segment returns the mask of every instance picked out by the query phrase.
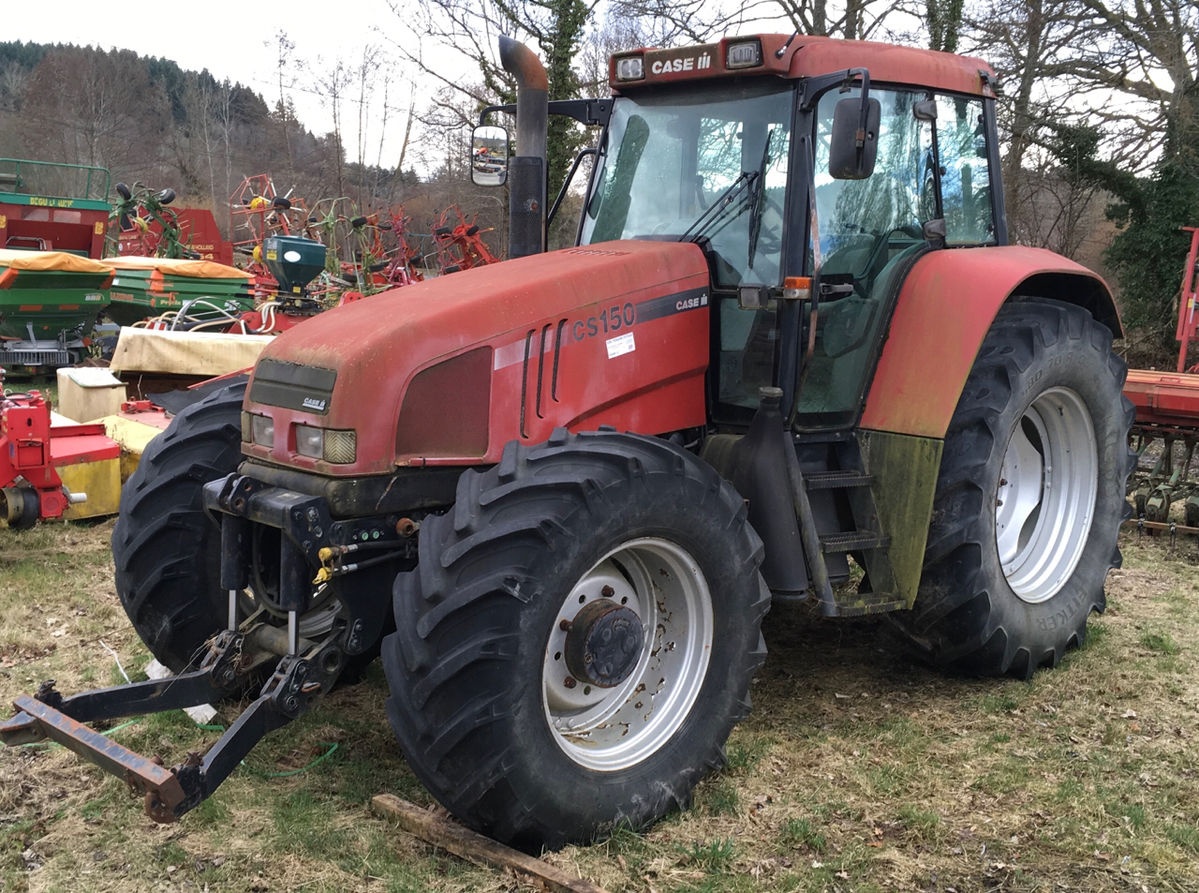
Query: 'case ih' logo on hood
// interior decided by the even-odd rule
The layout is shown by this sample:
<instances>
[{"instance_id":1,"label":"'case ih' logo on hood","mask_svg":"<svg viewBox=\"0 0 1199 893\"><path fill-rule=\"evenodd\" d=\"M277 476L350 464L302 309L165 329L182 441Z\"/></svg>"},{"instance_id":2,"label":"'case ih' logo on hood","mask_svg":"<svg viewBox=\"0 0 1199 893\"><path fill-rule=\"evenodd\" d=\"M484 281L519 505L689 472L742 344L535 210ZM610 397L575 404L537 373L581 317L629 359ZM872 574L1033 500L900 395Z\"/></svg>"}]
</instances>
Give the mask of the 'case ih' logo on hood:
<instances>
[{"instance_id":1,"label":"'case ih' logo on hood","mask_svg":"<svg viewBox=\"0 0 1199 893\"><path fill-rule=\"evenodd\" d=\"M327 404L327 400L313 397L305 397L302 402L302 408L318 412L324 412Z\"/></svg>"}]
</instances>

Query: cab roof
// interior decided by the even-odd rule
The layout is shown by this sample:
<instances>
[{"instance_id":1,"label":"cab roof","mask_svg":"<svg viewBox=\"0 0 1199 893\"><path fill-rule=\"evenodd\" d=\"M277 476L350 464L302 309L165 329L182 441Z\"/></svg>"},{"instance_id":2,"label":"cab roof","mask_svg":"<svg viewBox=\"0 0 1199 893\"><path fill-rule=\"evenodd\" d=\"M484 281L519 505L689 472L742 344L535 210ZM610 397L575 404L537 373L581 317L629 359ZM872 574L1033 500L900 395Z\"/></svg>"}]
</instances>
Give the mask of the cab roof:
<instances>
[{"instance_id":1,"label":"cab roof","mask_svg":"<svg viewBox=\"0 0 1199 893\"><path fill-rule=\"evenodd\" d=\"M793 79L832 74L840 70L867 68L872 81L928 87L932 90L993 97L996 78L992 67L981 59L901 45L801 35L761 34L726 38L714 43L677 48L645 48L614 54L610 61L610 85L615 93L632 92L658 84L735 77L772 76ZM634 60L642 58L642 77L635 79L621 78L622 60ZM739 56L738 48L751 48L756 42L758 64L745 63L756 56L752 52Z\"/></svg>"}]
</instances>

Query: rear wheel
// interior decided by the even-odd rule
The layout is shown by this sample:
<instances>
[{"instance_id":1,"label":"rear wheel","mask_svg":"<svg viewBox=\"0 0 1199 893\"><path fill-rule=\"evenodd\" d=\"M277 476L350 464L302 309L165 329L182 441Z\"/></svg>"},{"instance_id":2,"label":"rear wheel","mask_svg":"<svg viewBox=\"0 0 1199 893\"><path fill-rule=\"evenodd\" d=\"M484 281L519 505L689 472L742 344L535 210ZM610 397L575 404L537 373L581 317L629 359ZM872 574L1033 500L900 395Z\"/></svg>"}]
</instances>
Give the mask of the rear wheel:
<instances>
[{"instance_id":1,"label":"rear wheel","mask_svg":"<svg viewBox=\"0 0 1199 893\"><path fill-rule=\"evenodd\" d=\"M759 629L770 598L758 572L762 551L739 496L706 465L661 440L609 433L573 436L562 433L538 448L510 447L497 468L463 474L454 510L423 523L418 569L398 576L395 591L397 631L384 642L383 659L391 691L388 714L410 765L431 792L462 821L499 839L526 848L590 841L623 823L637 828L687 803L698 779L723 763L723 746L732 727L749 709L749 681L766 654Z\"/></svg>"},{"instance_id":2,"label":"rear wheel","mask_svg":"<svg viewBox=\"0 0 1199 893\"><path fill-rule=\"evenodd\" d=\"M1126 366L1110 351L1111 333L1080 308L1052 301L1026 300L1003 307L985 339L947 430L921 586L912 612L894 616L925 656L941 666L973 674L1030 676L1038 667L1057 665L1066 650L1084 640L1088 616L1105 608L1104 583L1108 569L1120 564L1117 533L1127 509L1124 486L1133 461L1126 443L1133 410L1122 394Z\"/></svg>"}]
</instances>

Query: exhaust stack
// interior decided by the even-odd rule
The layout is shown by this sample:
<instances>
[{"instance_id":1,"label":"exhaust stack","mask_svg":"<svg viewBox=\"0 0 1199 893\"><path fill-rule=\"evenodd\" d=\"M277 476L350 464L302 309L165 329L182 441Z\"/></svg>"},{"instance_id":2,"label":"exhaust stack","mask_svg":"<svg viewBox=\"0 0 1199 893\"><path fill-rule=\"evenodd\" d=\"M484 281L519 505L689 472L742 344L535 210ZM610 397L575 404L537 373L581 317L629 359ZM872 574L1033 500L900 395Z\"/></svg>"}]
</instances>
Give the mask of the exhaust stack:
<instances>
[{"instance_id":1,"label":"exhaust stack","mask_svg":"<svg viewBox=\"0 0 1199 893\"><path fill-rule=\"evenodd\" d=\"M501 35L499 39L500 60L503 68L514 76L517 82L516 123L516 154L509 162L510 208L509 237L509 256L513 258L544 252L546 245L546 158L548 115L548 80L545 68L533 52L521 43Z\"/></svg>"}]
</instances>

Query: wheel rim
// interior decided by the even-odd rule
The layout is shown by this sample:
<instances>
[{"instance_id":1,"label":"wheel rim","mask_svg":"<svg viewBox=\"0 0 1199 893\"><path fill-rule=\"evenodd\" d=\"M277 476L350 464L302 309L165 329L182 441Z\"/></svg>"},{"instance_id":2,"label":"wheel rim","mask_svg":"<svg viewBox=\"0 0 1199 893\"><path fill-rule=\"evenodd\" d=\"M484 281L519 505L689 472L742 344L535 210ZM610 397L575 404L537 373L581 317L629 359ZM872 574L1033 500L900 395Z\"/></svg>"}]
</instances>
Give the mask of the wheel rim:
<instances>
[{"instance_id":1,"label":"wheel rim","mask_svg":"<svg viewBox=\"0 0 1199 893\"><path fill-rule=\"evenodd\" d=\"M675 544L659 538L643 538L627 542L605 555L571 589L555 617L544 658L542 680L546 718L556 743L575 762L593 770L614 771L636 765L665 745L690 713L706 677L713 637L713 617L710 592L705 576L689 553ZM630 643L626 656L591 672L591 679L574 673L579 667L580 637L590 633L588 642L604 638L617 627Z\"/></svg>"},{"instance_id":2,"label":"wheel rim","mask_svg":"<svg viewBox=\"0 0 1199 893\"><path fill-rule=\"evenodd\" d=\"M996 537L999 559L1009 586L1018 597L1031 604L1046 601L1060 590L1077 566L1090 532L1098 486L1098 455L1093 422L1084 402L1073 390L1053 387L1037 397L1022 416L1006 448L996 496Z\"/></svg>"}]
</instances>

